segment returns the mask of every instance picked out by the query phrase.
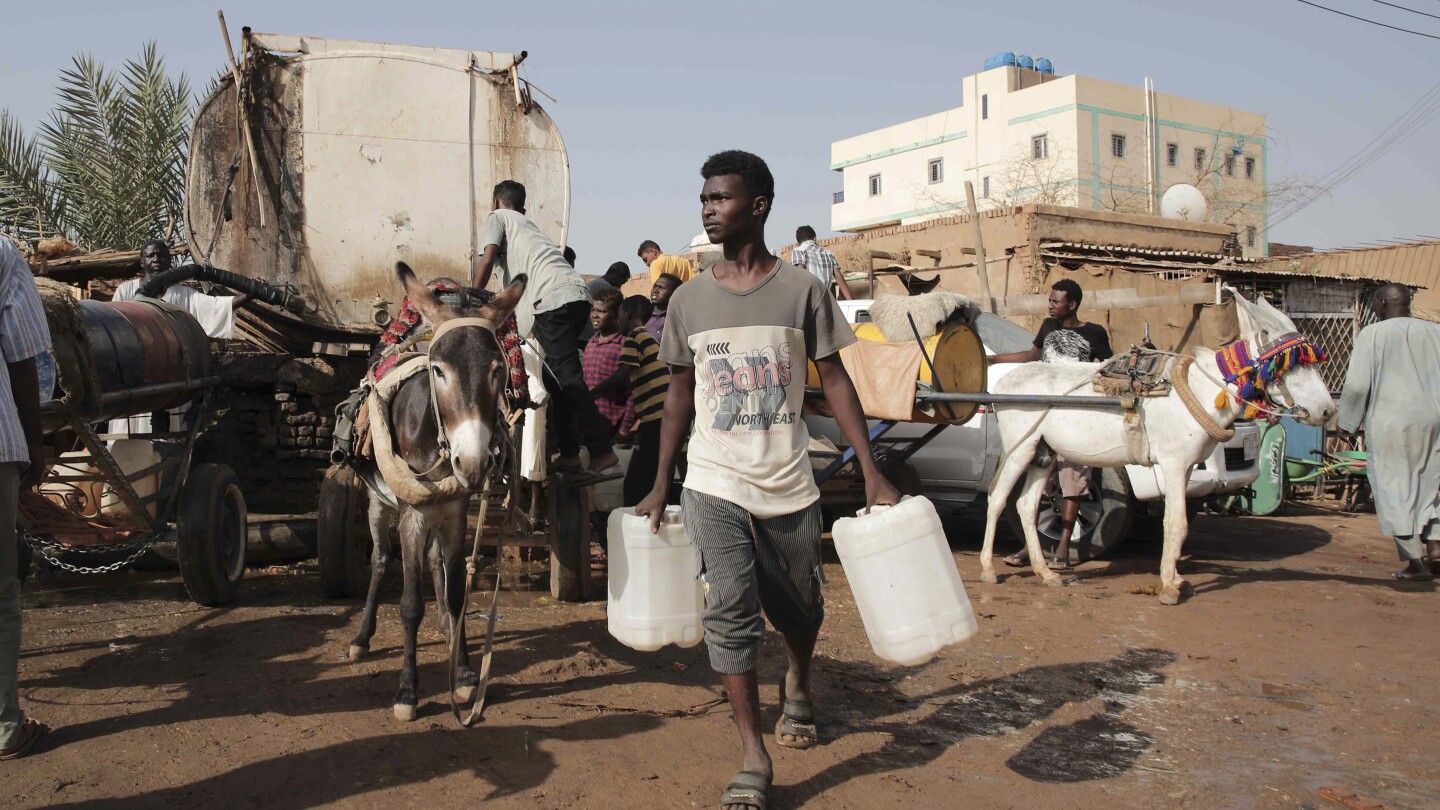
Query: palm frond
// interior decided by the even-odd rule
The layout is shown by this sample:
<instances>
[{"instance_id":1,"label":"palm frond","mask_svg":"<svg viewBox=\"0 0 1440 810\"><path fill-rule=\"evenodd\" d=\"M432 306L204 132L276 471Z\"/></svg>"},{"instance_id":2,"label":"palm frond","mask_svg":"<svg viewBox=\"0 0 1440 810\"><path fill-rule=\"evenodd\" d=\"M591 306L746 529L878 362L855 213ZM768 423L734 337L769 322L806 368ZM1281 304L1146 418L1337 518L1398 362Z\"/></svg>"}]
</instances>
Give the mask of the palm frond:
<instances>
[{"instance_id":1,"label":"palm frond","mask_svg":"<svg viewBox=\"0 0 1440 810\"><path fill-rule=\"evenodd\" d=\"M34 137L27 136L18 120L6 110L0 110L0 229L20 238L38 238L45 235L65 232L69 227L65 217L65 200L54 181L54 177L47 165L43 149Z\"/></svg>"}]
</instances>

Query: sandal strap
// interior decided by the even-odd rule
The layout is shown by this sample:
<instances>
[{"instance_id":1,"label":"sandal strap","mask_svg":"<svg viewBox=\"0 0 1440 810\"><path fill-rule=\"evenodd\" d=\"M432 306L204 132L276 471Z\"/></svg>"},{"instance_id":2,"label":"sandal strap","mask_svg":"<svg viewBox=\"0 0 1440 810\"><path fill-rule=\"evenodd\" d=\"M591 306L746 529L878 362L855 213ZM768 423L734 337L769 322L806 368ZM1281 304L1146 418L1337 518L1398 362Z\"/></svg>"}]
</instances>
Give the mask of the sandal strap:
<instances>
[{"instance_id":1,"label":"sandal strap","mask_svg":"<svg viewBox=\"0 0 1440 810\"><path fill-rule=\"evenodd\" d=\"M749 771L741 771L735 775L722 795L721 805L743 804L763 810L767 807L768 791L772 781L762 774Z\"/></svg>"},{"instance_id":2,"label":"sandal strap","mask_svg":"<svg viewBox=\"0 0 1440 810\"><path fill-rule=\"evenodd\" d=\"M785 719L796 723L813 725L815 717L812 701L804 700L795 700L785 699L782 705L782 713Z\"/></svg>"}]
</instances>

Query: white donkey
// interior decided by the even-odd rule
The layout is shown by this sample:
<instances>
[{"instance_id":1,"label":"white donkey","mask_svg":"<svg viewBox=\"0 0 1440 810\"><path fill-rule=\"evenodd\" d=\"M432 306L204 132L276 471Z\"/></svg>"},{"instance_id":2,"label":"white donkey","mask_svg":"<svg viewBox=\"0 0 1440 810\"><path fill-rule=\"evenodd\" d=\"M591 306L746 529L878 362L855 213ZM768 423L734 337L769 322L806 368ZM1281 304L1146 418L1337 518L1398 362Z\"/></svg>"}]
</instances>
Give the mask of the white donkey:
<instances>
[{"instance_id":1,"label":"white donkey","mask_svg":"<svg viewBox=\"0 0 1440 810\"><path fill-rule=\"evenodd\" d=\"M1017 505L1032 568L1048 585L1059 585L1062 579L1046 565L1036 526L1036 515L1049 470L1032 464L1042 442L1065 459L1093 467L1120 467L1127 464L1157 465L1162 473L1165 501L1160 602L1175 605L1188 587L1175 570L1187 532L1186 497L1191 468L1211 453L1220 437L1247 407L1238 395L1246 376L1226 385L1215 350L1197 349L1184 377L1195 396L1188 408L1177 390L1164 397L1141 398L1136 402L1143 431L1126 436L1124 417L1119 409L1003 404L994 407L1005 451L989 492L986 532L981 557L983 581L997 583L993 565L993 545L997 523L1021 474L1029 471ZM1230 358L1267 358L1271 380L1259 382L1263 389L1247 388L1245 394L1258 404L1293 416L1308 425L1323 425L1336 413L1328 388L1316 370L1302 363L1316 361L1314 347L1301 336L1291 320L1261 298L1252 304L1235 293L1242 338L1226 348ZM1048 364L1034 361L1012 371L995 384L993 393L1098 397L1089 382L1102 364ZM1183 361L1177 355L1168 373L1173 375Z\"/></svg>"}]
</instances>

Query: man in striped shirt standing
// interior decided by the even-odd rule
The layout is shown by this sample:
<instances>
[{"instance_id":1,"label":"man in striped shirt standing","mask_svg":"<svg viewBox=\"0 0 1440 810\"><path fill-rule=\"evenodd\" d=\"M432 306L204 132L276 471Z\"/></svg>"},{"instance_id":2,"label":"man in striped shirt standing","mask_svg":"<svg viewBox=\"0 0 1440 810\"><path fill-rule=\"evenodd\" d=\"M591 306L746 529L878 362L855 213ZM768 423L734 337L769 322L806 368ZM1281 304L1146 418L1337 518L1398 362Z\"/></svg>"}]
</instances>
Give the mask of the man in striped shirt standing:
<instances>
[{"instance_id":1,"label":"man in striped shirt standing","mask_svg":"<svg viewBox=\"0 0 1440 810\"><path fill-rule=\"evenodd\" d=\"M18 549L16 525L19 489L35 487L43 476L45 459L40 428L39 382L35 358L50 349L50 335L31 269L10 240L0 236L0 351L5 357L0 369L0 760L18 759L28 754L49 728L21 712L18 699L18 664L21 636L21 593L18 575Z\"/></svg>"},{"instance_id":2,"label":"man in striped shirt standing","mask_svg":"<svg viewBox=\"0 0 1440 810\"><path fill-rule=\"evenodd\" d=\"M621 368L628 371L630 392L636 421L634 448L624 482L623 494L625 507L634 506L648 494L654 485L658 468L661 419L670 378L668 367L659 360L659 345L643 325L653 313L653 306L650 300L636 294L624 300L620 308L620 332L626 336L620 359Z\"/></svg>"},{"instance_id":3,"label":"man in striped shirt standing","mask_svg":"<svg viewBox=\"0 0 1440 810\"><path fill-rule=\"evenodd\" d=\"M838 261L832 252L816 243L816 232L811 226L805 225L797 228L796 235L797 244L790 256L791 263L798 268L806 270L820 280L827 290L835 294L838 286L838 297L843 300L851 300L853 296Z\"/></svg>"}]
</instances>

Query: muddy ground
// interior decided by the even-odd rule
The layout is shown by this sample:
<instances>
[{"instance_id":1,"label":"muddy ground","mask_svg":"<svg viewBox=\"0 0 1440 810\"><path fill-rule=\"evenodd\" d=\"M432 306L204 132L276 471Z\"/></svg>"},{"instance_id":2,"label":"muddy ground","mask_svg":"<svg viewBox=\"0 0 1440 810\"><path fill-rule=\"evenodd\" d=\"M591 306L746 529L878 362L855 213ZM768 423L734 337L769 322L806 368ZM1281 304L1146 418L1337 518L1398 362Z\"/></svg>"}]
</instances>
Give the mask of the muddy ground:
<instances>
[{"instance_id":1,"label":"muddy ground","mask_svg":"<svg viewBox=\"0 0 1440 810\"><path fill-rule=\"evenodd\" d=\"M1130 592L1155 581L1158 547L1131 543L1108 561L1085 564L1066 588L1043 588L1026 571L989 587L978 582L979 517L951 521L956 558L980 618L981 635L920 668L894 668L873 657L838 563L827 566L829 618L819 645L817 694L825 744L808 752L772 748L778 774L771 807L1332 807L1315 795L1323 785L1341 785L1402 809L1440 806L1440 711L1434 681L1440 670L1440 595L1433 586L1395 583L1393 544L1378 535L1375 518L1301 507L1285 518L1200 517L1181 566L1197 593L1179 608ZM51 576L27 588L22 700L29 711L57 728L40 755L0 765L0 806L161 807L463 806L485 798L501 808L710 807L736 765L731 723L701 649L635 653L607 636L603 603L561 606L538 594L506 594L501 612L498 699L478 728L456 729L443 701L444 653L430 613L422 633L420 719L400 725L389 711L398 670L397 582L391 582L372 656L357 664L343 661L358 605L320 599L313 567L252 570L239 603L230 609L200 609L187 601L177 577L127 572L98 580ZM783 655L772 637L762 667L762 700L773 719Z\"/></svg>"}]
</instances>

